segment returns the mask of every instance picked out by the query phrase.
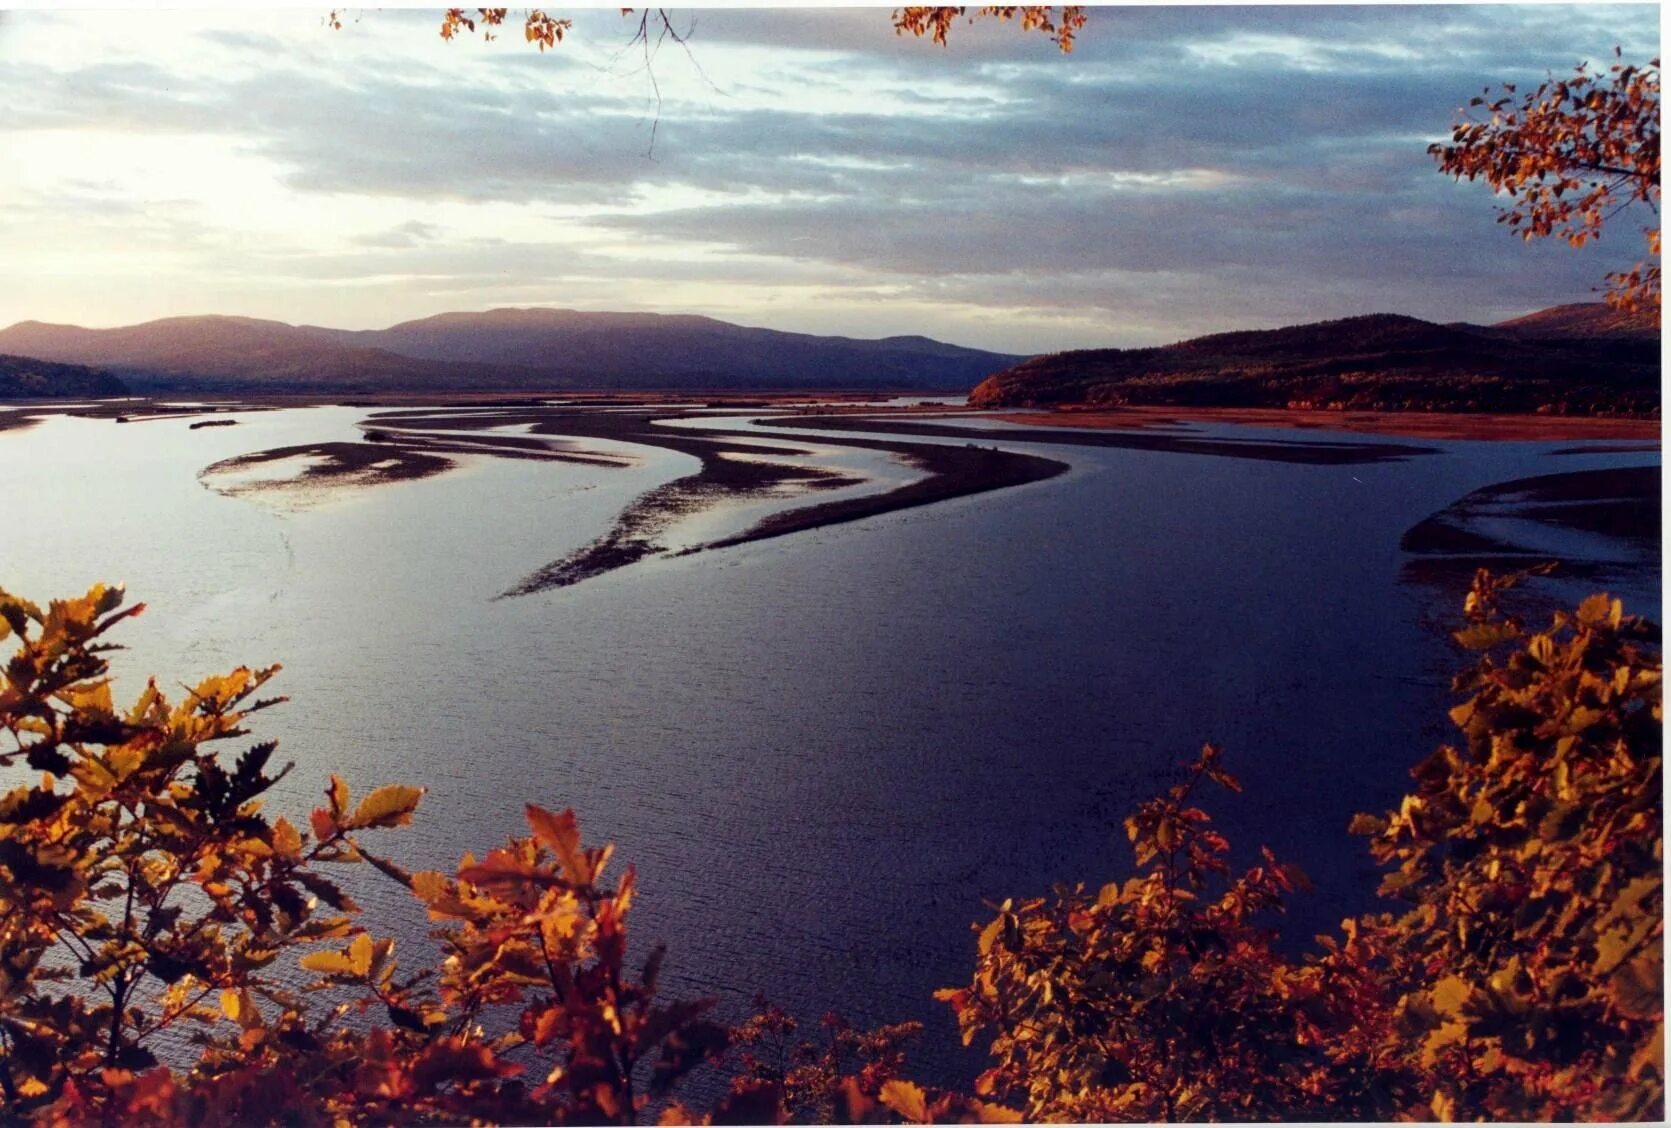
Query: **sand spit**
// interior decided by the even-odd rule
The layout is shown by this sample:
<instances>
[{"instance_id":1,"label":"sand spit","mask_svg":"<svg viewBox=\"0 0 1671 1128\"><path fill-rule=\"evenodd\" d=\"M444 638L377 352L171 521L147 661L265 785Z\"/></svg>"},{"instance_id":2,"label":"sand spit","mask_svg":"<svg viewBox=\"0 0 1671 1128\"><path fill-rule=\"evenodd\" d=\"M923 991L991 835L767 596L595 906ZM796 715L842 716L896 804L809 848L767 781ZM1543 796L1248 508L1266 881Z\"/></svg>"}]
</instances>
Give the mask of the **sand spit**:
<instances>
[{"instance_id":1,"label":"sand spit","mask_svg":"<svg viewBox=\"0 0 1671 1128\"><path fill-rule=\"evenodd\" d=\"M1406 580L1459 587L1481 566L1503 573L1547 562L1557 563L1557 575L1605 584L1612 574L1659 566L1661 527L1660 466L1587 470L1517 479L1477 489L1407 530L1399 546L1410 555L1403 570ZM1569 541L1570 549L1551 549Z\"/></svg>"},{"instance_id":2,"label":"sand spit","mask_svg":"<svg viewBox=\"0 0 1671 1128\"><path fill-rule=\"evenodd\" d=\"M49 413L37 410L21 409L0 410L0 432L11 430L21 430L29 427L36 423L40 418Z\"/></svg>"},{"instance_id":3,"label":"sand spit","mask_svg":"<svg viewBox=\"0 0 1671 1128\"><path fill-rule=\"evenodd\" d=\"M656 555L685 554L736 545L1055 477L1068 469L1066 462L998 447L1012 443L1120 448L1321 465L1348 465L1409 459L1436 452L1432 447L1397 442L1204 435L1189 424L1211 422L1440 439L1567 439L1580 443L1551 454L1657 451L1658 420L1230 409L1133 408L1085 411L987 413L929 401L887 407L857 393L839 402L798 394L694 398L687 394L564 394L562 398L523 395L354 397L344 405L379 408L360 424L365 440L282 447L223 460L201 472L205 485L233 496L270 490L318 494L325 488L386 484L442 474L466 456L567 462L605 468L638 465L632 446L676 452L696 459L697 471L643 493L619 514L613 527L590 545L533 573L504 595L519 595L570 585ZM1515 504L1532 520L1609 532L1648 526L1645 477L1625 475L1594 496L1552 499L1514 494L1511 482L1470 496L1407 533L1406 550L1433 563L1525 555L1502 539L1496 521L1478 528L1467 511ZM203 404L137 398L65 405L64 415L133 420L191 415L217 422L228 413L345 402L314 397L264 397ZM766 516L742 532L680 547L672 533L679 522L737 502L804 495L809 500ZM816 496L864 482L848 469L818 465L815 446L883 453L918 475L890 489L820 500ZM39 415L61 413L46 404L0 411L0 429L29 425ZM739 433L713 421L715 411L747 413L757 429ZM967 417L1006 422L1002 429L964 423ZM1627 498L1614 487L1628 479Z\"/></svg>"},{"instance_id":4,"label":"sand spit","mask_svg":"<svg viewBox=\"0 0 1671 1128\"><path fill-rule=\"evenodd\" d=\"M1372 412L1271 408L1193 408L1168 406L994 413L986 416L1023 426L1097 429L1126 429L1173 425L1182 422L1229 423L1273 428L1351 432L1412 438L1474 440L1619 440L1660 439L1660 420L1652 418L1439 412Z\"/></svg>"},{"instance_id":5,"label":"sand spit","mask_svg":"<svg viewBox=\"0 0 1671 1128\"><path fill-rule=\"evenodd\" d=\"M1435 452L1434 448L1388 443L1231 439L1165 431L1157 427L1165 417L1148 422L1133 430L1110 430L1088 426L1068 427L1011 426L1001 430L905 420L889 415L868 416L800 414L760 421L776 426L841 431L860 431L989 442L998 441L1133 449L1322 465L1348 465L1400 460ZM984 417L1031 422L1054 422L1055 416L1008 415Z\"/></svg>"},{"instance_id":6,"label":"sand spit","mask_svg":"<svg viewBox=\"0 0 1671 1128\"><path fill-rule=\"evenodd\" d=\"M471 432L471 441L494 443L537 436L609 440L670 450L697 458L701 467L694 473L641 495L621 514L611 531L585 548L534 573L504 594L515 596L572 584L671 550L666 534L678 520L744 500L824 492L861 483L852 474L810 464L811 451L768 434L662 426L666 421L701 421L712 407L742 406L729 403L661 406L619 400L590 404L507 405L499 409L391 411L377 414L366 424L396 435L409 428L431 433L450 431ZM802 506L771 515L741 533L679 549L681 555L740 544L1052 477L1067 470L1067 464L1035 456L972 446L953 446L846 437L827 444L886 453L921 472L922 477L890 491ZM515 437L497 433L514 426L524 433ZM773 415L762 421L776 425L786 417Z\"/></svg>"},{"instance_id":7,"label":"sand spit","mask_svg":"<svg viewBox=\"0 0 1671 1128\"><path fill-rule=\"evenodd\" d=\"M802 467L776 480L764 477L750 483L720 483L700 472L671 482L643 494L621 513L611 531L581 550L530 575L503 596L521 595L568 585L670 550L663 537L678 520L741 499L834 489L862 483L863 479L817 468ZM713 545L698 545L682 550L682 555Z\"/></svg>"},{"instance_id":8,"label":"sand spit","mask_svg":"<svg viewBox=\"0 0 1671 1128\"><path fill-rule=\"evenodd\" d=\"M413 480L441 473L454 465L451 459L402 448L360 443L330 442L274 448L217 461L199 473L199 479L211 488L229 496L276 491L370 485ZM248 473L266 465L291 471L272 478L251 477Z\"/></svg>"}]
</instances>

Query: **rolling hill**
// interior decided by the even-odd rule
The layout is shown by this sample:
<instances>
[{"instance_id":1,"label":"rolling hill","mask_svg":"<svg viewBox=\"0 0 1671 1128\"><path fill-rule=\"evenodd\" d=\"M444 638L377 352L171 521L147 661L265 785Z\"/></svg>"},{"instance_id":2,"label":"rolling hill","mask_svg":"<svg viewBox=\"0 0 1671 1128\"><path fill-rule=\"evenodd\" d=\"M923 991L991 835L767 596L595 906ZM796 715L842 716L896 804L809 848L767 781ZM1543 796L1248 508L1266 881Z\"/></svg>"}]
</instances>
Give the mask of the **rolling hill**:
<instances>
[{"instance_id":1,"label":"rolling hill","mask_svg":"<svg viewBox=\"0 0 1671 1128\"><path fill-rule=\"evenodd\" d=\"M488 366L438 363L340 343L323 332L277 322L238 317L202 316L163 319L125 328L95 329L28 321L0 331L0 349L61 362L97 365L120 374L129 386L140 392L299 393L446 389L470 390L523 387L514 373L500 373Z\"/></svg>"},{"instance_id":2,"label":"rolling hill","mask_svg":"<svg viewBox=\"0 0 1671 1128\"><path fill-rule=\"evenodd\" d=\"M449 313L367 332L325 331L344 343L383 349L400 355L436 360L481 362L543 372L578 381L630 385L655 375L675 382L673 386L895 387L961 390L1000 367L1021 359L914 337L896 337L874 340L820 336L746 327L696 315L586 312L538 308L494 310L482 313Z\"/></svg>"},{"instance_id":3,"label":"rolling hill","mask_svg":"<svg viewBox=\"0 0 1671 1128\"><path fill-rule=\"evenodd\" d=\"M1402 315L1377 314L1269 330L1215 334L1156 348L1083 350L1036 357L987 378L971 392L970 403L978 407L1163 405L1332 407L1353 409L1655 414L1659 411L1659 330L1612 314L1606 307L1564 306L1491 326L1441 325Z\"/></svg>"},{"instance_id":4,"label":"rolling hill","mask_svg":"<svg viewBox=\"0 0 1671 1128\"><path fill-rule=\"evenodd\" d=\"M58 362L97 365L119 373L136 390L271 393L527 390L602 388L697 390L752 388L962 390L1020 358L910 337L864 340L753 329L703 317L504 308L484 313L450 313L372 331L340 330L247 318L215 316L171 318L113 330L24 321L0 332L0 350Z\"/></svg>"},{"instance_id":5,"label":"rolling hill","mask_svg":"<svg viewBox=\"0 0 1671 1128\"><path fill-rule=\"evenodd\" d=\"M1569 304L1552 307L1487 327L1498 332L1525 339L1580 338L1634 338L1658 342L1659 328L1649 315L1641 313L1632 314L1622 313L1602 302Z\"/></svg>"}]
</instances>

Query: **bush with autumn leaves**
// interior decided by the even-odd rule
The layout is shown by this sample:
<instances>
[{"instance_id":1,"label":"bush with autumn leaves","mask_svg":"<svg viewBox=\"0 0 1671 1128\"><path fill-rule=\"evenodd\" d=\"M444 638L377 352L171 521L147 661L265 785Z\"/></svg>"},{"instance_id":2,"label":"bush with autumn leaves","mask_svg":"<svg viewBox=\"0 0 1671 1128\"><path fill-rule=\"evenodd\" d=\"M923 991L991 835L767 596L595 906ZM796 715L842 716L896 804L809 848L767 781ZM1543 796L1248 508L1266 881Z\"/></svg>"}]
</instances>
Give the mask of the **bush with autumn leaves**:
<instances>
[{"instance_id":1,"label":"bush with autumn leaves","mask_svg":"<svg viewBox=\"0 0 1671 1128\"><path fill-rule=\"evenodd\" d=\"M129 708L114 703L105 659L110 629L142 609L107 587L42 608L0 592L0 635L17 643L0 684L0 758L16 786L0 802L0 1087L7 1121L58 1124L268 1124L739 1122L908 1120L1647 1119L1663 1114L1661 675L1657 630L1599 595L1537 632L1498 608L1507 581L1480 575L1458 638L1481 657L1458 681L1460 739L1422 762L1400 809L1354 823L1386 870L1381 892L1396 909L1354 920L1297 955L1270 924L1305 876L1269 855L1240 873L1199 802L1205 788L1239 786L1209 745L1174 787L1126 820L1137 868L1126 880L1003 905L980 930L971 982L939 993L992 1062L969 1093L938 1091L906 1080L911 1023L863 1032L831 1018L813 1038L770 1007L733 1029L713 1021L712 1000L666 1000L657 992L661 952L628 953L633 870L609 876L610 849L583 846L573 813L527 808L529 833L445 873L408 872L382 853L381 833L411 821L422 791L387 785L356 800L336 776L304 827L262 807L278 778L270 742L219 752L277 699L259 696L278 669L238 669L169 700L152 681ZM333 870L369 864L407 888L433 924L438 966L402 967L392 941L367 930ZM681 1104L679 1083L700 1066L725 1071L714 1101Z\"/></svg>"}]
</instances>

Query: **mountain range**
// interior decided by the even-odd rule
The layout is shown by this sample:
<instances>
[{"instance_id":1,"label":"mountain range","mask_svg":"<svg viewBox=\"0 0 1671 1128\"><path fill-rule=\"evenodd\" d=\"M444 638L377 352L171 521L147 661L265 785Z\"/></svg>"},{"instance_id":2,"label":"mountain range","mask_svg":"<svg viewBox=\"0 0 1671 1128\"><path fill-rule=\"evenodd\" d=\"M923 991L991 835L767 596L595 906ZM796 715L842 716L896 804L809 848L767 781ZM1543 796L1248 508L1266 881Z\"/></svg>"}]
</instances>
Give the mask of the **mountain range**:
<instances>
[{"instance_id":1,"label":"mountain range","mask_svg":"<svg viewBox=\"0 0 1671 1128\"><path fill-rule=\"evenodd\" d=\"M1214 334L1155 348L1078 350L1024 359L910 336L868 340L749 328L701 316L586 312L538 308L443 314L376 330L344 330L230 316L177 317L122 328L95 329L28 321L0 331L0 397L115 395L124 393L303 394L580 390L829 390L972 391L969 402L980 407L1164 404L1207 406L1298 406L1372 409L1654 414L1659 408L1659 330L1656 322L1592 303L1559 306L1492 325L1440 324L1395 314L1377 314L1275 329Z\"/></svg>"},{"instance_id":2,"label":"mountain range","mask_svg":"<svg viewBox=\"0 0 1671 1128\"><path fill-rule=\"evenodd\" d=\"M598 389L695 390L752 388L966 390L985 376L1023 358L908 336L868 340L749 328L701 316L586 312L540 308L442 314L377 330L355 331L228 316L177 317L122 328L92 329L27 320L0 331L0 352L106 369L138 392L303 393Z\"/></svg>"},{"instance_id":3,"label":"mountain range","mask_svg":"<svg viewBox=\"0 0 1671 1128\"><path fill-rule=\"evenodd\" d=\"M1655 414L1659 408L1660 347L1658 326L1646 318L1621 315L1600 303L1556 307L1493 325L1439 324L1396 314L1376 314L1276 329L1215 334L1154 348L1081 350L1035 357L984 379L970 395L976 407L1167 405L1528 412Z\"/></svg>"}]
</instances>

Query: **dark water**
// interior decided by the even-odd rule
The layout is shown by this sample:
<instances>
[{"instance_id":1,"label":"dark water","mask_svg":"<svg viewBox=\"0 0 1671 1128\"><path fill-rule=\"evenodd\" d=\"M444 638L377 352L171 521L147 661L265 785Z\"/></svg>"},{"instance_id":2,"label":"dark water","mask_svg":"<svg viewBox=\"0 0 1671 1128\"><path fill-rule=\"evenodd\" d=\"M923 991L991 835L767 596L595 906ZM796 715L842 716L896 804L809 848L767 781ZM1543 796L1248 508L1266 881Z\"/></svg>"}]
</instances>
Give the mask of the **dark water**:
<instances>
[{"instance_id":1,"label":"dark water","mask_svg":"<svg viewBox=\"0 0 1671 1128\"><path fill-rule=\"evenodd\" d=\"M633 494L688 470L679 456L656 457L634 472L485 460L438 479L371 489L319 505L227 499L198 485L195 471L221 457L289 442L348 438L355 411L324 409L247 417L244 426L187 433L185 420L131 426L63 419L0 437L0 487L11 532L0 545L0 584L37 599L115 578L152 606L130 633L117 696L136 694L145 670L182 682L243 662L284 661L287 704L260 724L298 764L276 805L304 814L334 769L364 789L393 780L430 787L418 825L390 836L387 850L414 867L447 866L520 830L523 803L575 807L588 840L614 840L641 877L637 933L671 944L670 989L723 995L733 1017L759 991L809 1020L832 1008L860 1021L928 1019L927 1072L957 1068L949 1022L929 993L965 979L983 899L1041 893L1054 881L1104 882L1129 872L1120 818L1206 740L1222 743L1246 790L1210 804L1232 841L1249 857L1260 843L1308 869L1319 888L1298 904L1289 925L1307 936L1368 905L1375 875L1345 827L1351 813L1396 801L1411 763L1445 737L1446 682L1460 658L1438 627L1461 599L1453 584L1412 580L1399 538L1415 523L1483 485L1558 470L1659 463L1657 454L1550 456L1554 443L1437 443L1440 453L1397 463L1328 467L1142 451L1049 449L1075 466L1060 479L715 553L636 566L554 593L492 602L519 577L597 536ZM416 943L426 926L402 890L367 884L368 924ZM1658 553L1601 576L1632 608L1659 615ZM1572 533L1570 551L1629 562L1622 547Z\"/></svg>"}]
</instances>

